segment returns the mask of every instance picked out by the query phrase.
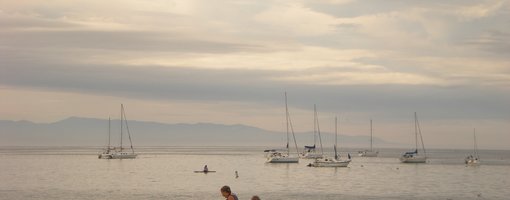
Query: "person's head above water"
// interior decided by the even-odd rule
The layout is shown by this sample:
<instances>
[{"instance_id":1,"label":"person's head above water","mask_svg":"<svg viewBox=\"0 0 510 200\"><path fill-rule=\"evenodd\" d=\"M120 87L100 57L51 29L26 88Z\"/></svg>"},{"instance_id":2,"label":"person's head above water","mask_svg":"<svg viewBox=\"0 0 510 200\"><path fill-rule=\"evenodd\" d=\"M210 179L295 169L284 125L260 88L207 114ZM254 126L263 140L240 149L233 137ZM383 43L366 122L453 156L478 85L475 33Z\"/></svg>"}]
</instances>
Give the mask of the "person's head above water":
<instances>
[{"instance_id":1,"label":"person's head above water","mask_svg":"<svg viewBox=\"0 0 510 200\"><path fill-rule=\"evenodd\" d=\"M259 197L255 195L255 196L252 197L251 200L260 200L260 198Z\"/></svg>"},{"instance_id":2,"label":"person's head above water","mask_svg":"<svg viewBox=\"0 0 510 200\"><path fill-rule=\"evenodd\" d=\"M231 195L231 191L230 187L225 185L225 186L222 187L220 191L221 191L222 196L224 196L226 198Z\"/></svg>"}]
</instances>

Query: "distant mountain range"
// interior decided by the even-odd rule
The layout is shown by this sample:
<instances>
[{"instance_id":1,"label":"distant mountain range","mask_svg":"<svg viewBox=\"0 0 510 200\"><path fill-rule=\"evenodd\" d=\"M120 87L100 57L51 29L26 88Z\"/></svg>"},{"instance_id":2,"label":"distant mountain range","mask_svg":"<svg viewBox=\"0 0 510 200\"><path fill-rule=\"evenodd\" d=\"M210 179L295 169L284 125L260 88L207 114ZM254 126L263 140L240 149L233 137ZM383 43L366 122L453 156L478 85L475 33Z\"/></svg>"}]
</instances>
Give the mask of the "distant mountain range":
<instances>
[{"instance_id":1,"label":"distant mountain range","mask_svg":"<svg viewBox=\"0 0 510 200\"><path fill-rule=\"evenodd\" d=\"M128 123L134 146L178 146L182 145L221 146L256 146L281 147L286 143L284 133L276 132L239 124L229 125L207 123L185 124L170 124L140 121L129 121ZM18 121L0 120L0 146L104 146L108 140L108 119L102 119L75 117L72 117L52 123L35 123L28 121ZM369 143L369 136L355 136L339 135L339 146L360 147L367 147ZM111 120L111 145L118 145L120 141L120 125L119 120ZM295 133L299 147L313 144L311 132ZM322 133L323 147L331 147L334 142L334 134L328 133ZM374 146L389 146L392 144L374 137ZM128 137L124 134L123 144L129 144Z\"/></svg>"}]
</instances>

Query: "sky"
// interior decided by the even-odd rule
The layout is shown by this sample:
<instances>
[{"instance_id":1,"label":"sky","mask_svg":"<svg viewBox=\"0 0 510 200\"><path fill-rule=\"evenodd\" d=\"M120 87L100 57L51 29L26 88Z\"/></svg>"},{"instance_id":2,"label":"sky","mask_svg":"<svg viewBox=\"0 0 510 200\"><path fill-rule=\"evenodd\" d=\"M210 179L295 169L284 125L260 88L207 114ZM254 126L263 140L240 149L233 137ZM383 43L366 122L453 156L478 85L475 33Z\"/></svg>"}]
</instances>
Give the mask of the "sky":
<instances>
[{"instance_id":1,"label":"sky","mask_svg":"<svg viewBox=\"0 0 510 200\"><path fill-rule=\"evenodd\" d=\"M119 103L125 104L128 119L169 123L193 123L244 124L275 131L285 131L284 91L288 93L289 110L295 131L309 131L313 129L313 104L317 104L321 126L324 131L333 131L333 117L338 115L341 135L369 135L369 119L374 120L374 135L387 141L413 145L414 137L413 113L417 112L426 146L442 148L470 148L475 127L480 148L510 149L510 2L505 0L465 0L441 1L398 0L393 1L333 0L262 0L258 1L238 0L120 0L102 1L98 0L76 1L57 0L39 1L16 1L0 0L0 120L26 120L44 123L57 121L72 116L103 118L119 116Z\"/></svg>"}]
</instances>

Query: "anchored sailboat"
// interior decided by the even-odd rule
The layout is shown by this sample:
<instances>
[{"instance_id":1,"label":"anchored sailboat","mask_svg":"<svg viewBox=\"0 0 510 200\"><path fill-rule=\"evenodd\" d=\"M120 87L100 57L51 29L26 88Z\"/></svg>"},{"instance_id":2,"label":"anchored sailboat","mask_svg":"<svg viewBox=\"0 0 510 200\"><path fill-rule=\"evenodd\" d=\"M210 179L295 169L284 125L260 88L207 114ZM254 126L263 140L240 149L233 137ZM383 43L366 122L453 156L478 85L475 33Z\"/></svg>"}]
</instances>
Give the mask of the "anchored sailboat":
<instances>
[{"instance_id":1,"label":"anchored sailboat","mask_svg":"<svg viewBox=\"0 0 510 200\"><path fill-rule=\"evenodd\" d=\"M339 154L338 156L337 147L337 135L338 137L337 128L337 117L335 117L335 137L334 154L334 158L329 158L325 156L324 157L315 159L314 162L310 164L310 166L317 167L347 167L348 165L351 161L350 155L348 155L348 159L346 160L341 160Z\"/></svg>"},{"instance_id":2,"label":"anchored sailboat","mask_svg":"<svg viewBox=\"0 0 510 200\"><path fill-rule=\"evenodd\" d=\"M110 144L111 138L111 132L110 134L111 126L111 120L109 116L108 123L108 143L106 147L104 148L102 153L98 155L98 158L103 158L105 159L111 156L111 151L114 150L111 146L111 142Z\"/></svg>"},{"instance_id":3,"label":"anchored sailboat","mask_svg":"<svg viewBox=\"0 0 510 200\"><path fill-rule=\"evenodd\" d=\"M368 150L360 151L359 154L360 157L377 157L379 152L377 151L373 151L373 137L372 120L370 120L370 150Z\"/></svg>"},{"instance_id":4,"label":"anchored sailboat","mask_svg":"<svg viewBox=\"0 0 510 200\"><path fill-rule=\"evenodd\" d=\"M130 134L124 109L123 104L121 104L121 114L120 125L121 123L120 132L120 146L118 147L113 147L113 149L110 145L110 118L109 121L108 142L108 146L105 148L103 152L98 155L99 160L100 159L132 159L136 158L137 154L135 154L132 143L131 136ZM124 151L123 144L123 129L124 124L125 124L128 135L128 136L130 143L130 147L131 151Z\"/></svg>"},{"instance_id":5,"label":"anchored sailboat","mask_svg":"<svg viewBox=\"0 0 510 200\"><path fill-rule=\"evenodd\" d=\"M473 132L474 140L474 147L473 154L470 155L465 158L465 164L467 165L476 166L474 165L479 165L480 163L478 152L476 137L476 131L474 128Z\"/></svg>"},{"instance_id":6,"label":"anchored sailboat","mask_svg":"<svg viewBox=\"0 0 510 200\"><path fill-rule=\"evenodd\" d=\"M427 158L422 136L420 126L418 121L416 112L414 113L415 121L415 138L416 146L415 151L410 152L406 152L400 157L400 161L403 163L426 163ZM418 133L420 136L423 153L419 153L418 150Z\"/></svg>"},{"instance_id":7,"label":"anchored sailboat","mask_svg":"<svg viewBox=\"0 0 510 200\"><path fill-rule=\"evenodd\" d=\"M319 136L319 141L320 139L320 132L318 122L317 114L316 110L316 106L314 103L314 131L313 129L314 142L313 146L304 146L304 150L303 153L300 154L300 158L307 159L314 159L321 158L323 157L322 148L322 143L320 143L321 147L321 152L317 152L316 147L317 140L317 136Z\"/></svg>"},{"instance_id":8,"label":"anchored sailboat","mask_svg":"<svg viewBox=\"0 0 510 200\"><path fill-rule=\"evenodd\" d=\"M296 149L296 153L298 153L298 149L296 140L289 113L287 103L287 94L285 91L285 98L286 120L286 135L287 139L286 148L286 152L272 149L273 150L267 150L264 152L268 152L267 159L266 163L298 163L299 161L299 157L295 156L291 156L290 153L289 142L290 138L289 131L289 127L292 134Z\"/></svg>"}]
</instances>

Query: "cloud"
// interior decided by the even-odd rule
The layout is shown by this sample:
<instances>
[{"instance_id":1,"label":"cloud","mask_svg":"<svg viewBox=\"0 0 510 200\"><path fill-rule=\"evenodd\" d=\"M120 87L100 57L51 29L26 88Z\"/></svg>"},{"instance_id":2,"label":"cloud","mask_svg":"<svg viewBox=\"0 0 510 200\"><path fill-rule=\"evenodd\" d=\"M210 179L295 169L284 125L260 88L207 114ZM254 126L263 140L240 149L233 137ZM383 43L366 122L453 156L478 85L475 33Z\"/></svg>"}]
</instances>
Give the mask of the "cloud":
<instances>
[{"instance_id":1,"label":"cloud","mask_svg":"<svg viewBox=\"0 0 510 200\"><path fill-rule=\"evenodd\" d=\"M309 2L320 3L336 5L342 5L351 3L355 1L356 0L317 0L315 1L304 1L308 3L309 3Z\"/></svg>"},{"instance_id":2,"label":"cloud","mask_svg":"<svg viewBox=\"0 0 510 200\"><path fill-rule=\"evenodd\" d=\"M261 47L252 51L236 52L218 55L219 54L197 53L180 55L183 57L175 57L156 55L149 55L142 57L135 57L128 59L122 60L120 64L174 66L184 66L198 68L229 69L252 69L277 70L286 70L288 71L301 70L318 67L331 66L337 66L339 67L356 65L360 68L369 67L371 66L362 66L350 61L353 59L363 57L371 57L376 56L374 52L353 49L351 50L339 50L319 47L301 46L296 46L292 49L277 49L283 47L276 47L273 49L270 45L269 47Z\"/></svg>"},{"instance_id":3,"label":"cloud","mask_svg":"<svg viewBox=\"0 0 510 200\"><path fill-rule=\"evenodd\" d=\"M493 15L506 4L509 5L506 1L502 0L488 0L490 1L486 1L472 5L466 6L462 6L458 9L457 14L461 17L465 19L469 20L486 17L492 15Z\"/></svg>"},{"instance_id":4,"label":"cloud","mask_svg":"<svg viewBox=\"0 0 510 200\"><path fill-rule=\"evenodd\" d=\"M475 48L480 50L484 52L484 53L489 52L493 55L498 56L506 60L507 56L506 52L510 51L510 30L502 30L504 31L496 30L492 30L490 31L486 31L479 35L474 37L463 39L460 44L469 48Z\"/></svg>"},{"instance_id":5,"label":"cloud","mask_svg":"<svg viewBox=\"0 0 510 200\"><path fill-rule=\"evenodd\" d=\"M120 51L138 51L145 52L149 51L166 52L205 52L210 53L229 52L237 52L251 49L256 49L256 47L248 44L240 44L217 41L209 41L205 39L192 38L186 37L177 33L170 33L135 31L31 31L29 32L0 32L1 39L0 41L4 45L12 46L16 48L36 49L45 48L67 50L82 49Z\"/></svg>"},{"instance_id":6,"label":"cloud","mask_svg":"<svg viewBox=\"0 0 510 200\"><path fill-rule=\"evenodd\" d=\"M337 72L335 73L313 74L303 74L295 76L289 76L278 79L281 80L294 82L297 82L322 85L374 85L389 84L412 85L447 85L446 81L440 79L413 74L400 73L396 72L380 72L376 73L372 72Z\"/></svg>"},{"instance_id":7,"label":"cloud","mask_svg":"<svg viewBox=\"0 0 510 200\"><path fill-rule=\"evenodd\" d=\"M413 3L400 3L390 8L378 4L368 13L360 12L358 16L340 17L324 11L324 4L333 4L328 8L339 9L367 6L364 1L340 2L313 2L277 3L269 5L226 1L219 4L202 4L192 1L147 2L129 1L109 11L101 7L106 3L99 2L78 6L65 2L56 1L54 6L38 3L10 3L2 10L0 24L5 28L0 31L0 47L3 63L10 65L49 64L76 66L88 65L186 67L212 69L240 69L286 71L285 75L264 77L268 79L303 84L350 85L383 84L476 85L479 80L488 85L506 85L506 67L509 61L477 54L481 50L489 49L495 53L507 49L505 30L490 30L458 38L468 38L449 41L453 30L460 21L447 11L459 3L439 4L434 2L422 3L423 7L418 7ZM500 2L494 6L489 2L480 4L489 8L491 16L504 15L499 9L504 9L506 4ZM226 8L242 8L245 12L222 10L218 18L208 18L218 13L210 11L210 7L217 9ZM261 36L244 36L243 33L253 33L257 28L246 28L248 24L260 28ZM348 68L355 69L350 71L320 72L325 66L341 70ZM289 38L281 38L288 31L296 34ZM480 7L475 3L469 2L463 7Z\"/></svg>"},{"instance_id":8,"label":"cloud","mask_svg":"<svg viewBox=\"0 0 510 200\"><path fill-rule=\"evenodd\" d=\"M344 71L327 70L321 69L304 71L298 75L303 76L310 75L312 80L285 80L289 75L288 71L262 70L224 70L181 67L135 66L90 65L86 67L51 64L52 65L19 65L8 68L2 68L0 75L0 85L12 87L102 95L149 100L153 99L166 100L197 101L203 102L218 101L253 102L257 104L268 104L277 105L281 104L280 95L286 90L297 97L295 106L307 109L312 102L324 105L326 109L331 110L361 112L369 112L373 110L382 110L396 112L408 112L413 109L426 108L447 116L455 116L457 112L447 113L452 109L484 108L492 112L504 114L493 107L503 106L508 96L502 94L500 89L470 86L439 87L432 84L398 84L371 84L370 75L348 77L352 79L359 78L358 84L320 84L323 80L336 81L342 81L343 77L336 74L350 74L363 73L354 68ZM314 77L329 74L333 74L327 79ZM412 82L420 81L409 75L408 81ZM496 99L485 98L493 95L501 97ZM368 82L361 84L364 80Z\"/></svg>"},{"instance_id":9,"label":"cloud","mask_svg":"<svg viewBox=\"0 0 510 200\"><path fill-rule=\"evenodd\" d=\"M261 23L272 25L271 26L273 30L279 32L291 33L292 35L303 36L311 36L324 35L334 33L335 29L335 25L337 25L336 18L320 12L316 12L298 3L292 4L276 5L265 11L255 16L255 20Z\"/></svg>"}]
</instances>

